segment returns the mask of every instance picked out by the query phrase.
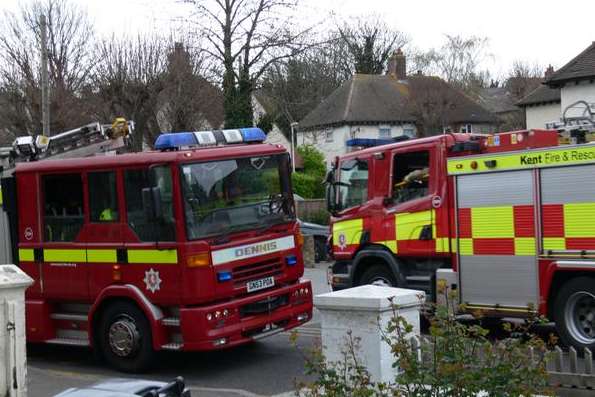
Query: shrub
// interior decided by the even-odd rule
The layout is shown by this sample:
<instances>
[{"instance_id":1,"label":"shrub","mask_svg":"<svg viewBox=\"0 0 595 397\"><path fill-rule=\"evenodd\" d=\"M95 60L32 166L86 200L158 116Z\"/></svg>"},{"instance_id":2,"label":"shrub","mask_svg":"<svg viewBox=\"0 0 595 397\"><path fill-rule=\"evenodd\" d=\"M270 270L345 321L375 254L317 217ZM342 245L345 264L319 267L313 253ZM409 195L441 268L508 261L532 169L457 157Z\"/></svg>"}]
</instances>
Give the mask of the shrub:
<instances>
[{"instance_id":1,"label":"shrub","mask_svg":"<svg viewBox=\"0 0 595 397\"><path fill-rule=\"evenodd\" d=\"M474 397L479 395L492 396L523 396L553 394L548 388L546 366L547 354L547 343L530 332L530 327L545 320L541 318L532 318L523 326L503 325L509 336L495 341L489 335L489 331L479 326L456 321L452 308L442 306L434 308L434 312L429 319L431 324L428 339L418 345L409 337L412 327L395 311L387 329L379 330L390 347L395 360L393 365L399 367L400 371L392 383L374 383L358 358L358 340L349 334L341 362L328 364L319 350L306 359L306 372L316 378L314 382L301 385L300 396L316 397L321 396L374 396L439 397L447 396ZM556 343L554 338L548 343Z\"/></svg>"},{"instance_id":2,"label":"shrub","mask_svg":"<svg viewBox=\"0 0 595 397\"><path fill-rule=\"evenodd\" d=\"M297 148L298 152L303 159L304 167L304 171L294 173L292 177L294 192L306 199L319 198L324 198L325 188L323 182L325 177L326 169L323 154L311 145L302 145Z\"/></svg>"},{"instance_id":3,"label":"shrub","mask_svg":"<svg viewBox=\"0 0 595 397\"><path fill-rule=\"evenodd\" d=\"M303 173L297 172L292 174L292 178L293 188L294 192L304 198L309 199L316 198L320 198L324 197L325 186L322 184L322 180L314 176Z\"/></svg>"}]
</instances>

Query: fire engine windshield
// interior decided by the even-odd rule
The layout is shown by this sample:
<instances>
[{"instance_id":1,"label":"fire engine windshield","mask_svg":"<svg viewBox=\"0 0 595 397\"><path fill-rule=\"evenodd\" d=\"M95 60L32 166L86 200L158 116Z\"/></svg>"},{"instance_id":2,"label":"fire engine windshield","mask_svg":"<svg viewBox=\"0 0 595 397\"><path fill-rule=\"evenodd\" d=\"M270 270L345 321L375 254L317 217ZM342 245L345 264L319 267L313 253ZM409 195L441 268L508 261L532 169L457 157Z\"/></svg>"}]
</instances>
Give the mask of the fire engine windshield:
<instances>
[{"instance_id":1,"label":"fire engine windshield","mask_svg":"<svg viewBox=\"0 0 595 397\"><path fill-rule=\"evenodd\" d=\"M294 219L293 201L290 195L288 156L284 155L243 158L182 165L182 184L187 233L190 240L268 226Z\"/></svg>"}]
</instances>

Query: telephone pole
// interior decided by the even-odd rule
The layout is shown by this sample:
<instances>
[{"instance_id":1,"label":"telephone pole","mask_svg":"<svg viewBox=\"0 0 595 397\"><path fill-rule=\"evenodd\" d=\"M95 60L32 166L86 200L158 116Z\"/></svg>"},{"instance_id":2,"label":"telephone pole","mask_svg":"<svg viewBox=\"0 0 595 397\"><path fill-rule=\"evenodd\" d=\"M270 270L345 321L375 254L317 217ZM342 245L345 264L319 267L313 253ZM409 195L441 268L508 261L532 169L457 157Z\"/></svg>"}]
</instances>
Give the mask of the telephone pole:
<instances>
[{"instance_id":1,"label":"telephone pole","mask_svg":"<svg viewBox=\"0 0 595 397\"><path fill-rule=\"evenodd\" d=\"M41 96L42 104L42 123L43 129L42 134L48 138L50 135L50 119L49 96L48 67L47 40L47 24L45 15L40 15L41 35L41 82L42 98Z\"/></svg>"}]
</instances>

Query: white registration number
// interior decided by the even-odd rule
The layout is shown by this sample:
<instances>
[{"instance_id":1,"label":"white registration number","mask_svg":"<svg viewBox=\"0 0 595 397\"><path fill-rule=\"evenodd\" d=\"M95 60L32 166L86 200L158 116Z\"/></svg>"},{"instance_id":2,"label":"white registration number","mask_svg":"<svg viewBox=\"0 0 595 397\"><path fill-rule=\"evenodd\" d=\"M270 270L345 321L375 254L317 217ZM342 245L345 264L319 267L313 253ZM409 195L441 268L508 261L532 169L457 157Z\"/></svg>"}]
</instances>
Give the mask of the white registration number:
<instances>
[{"instance_id":1,"label":"white registration number","mask_svg":"<svg viewBox=\"0 0 595 397\"><path fill-rule=\"evenodd\" d=\"M247 282L247 292L251 292L259 290L268 288L274 286L274 277L269 277L261 279Z\"/></svg>"}]
</instances>

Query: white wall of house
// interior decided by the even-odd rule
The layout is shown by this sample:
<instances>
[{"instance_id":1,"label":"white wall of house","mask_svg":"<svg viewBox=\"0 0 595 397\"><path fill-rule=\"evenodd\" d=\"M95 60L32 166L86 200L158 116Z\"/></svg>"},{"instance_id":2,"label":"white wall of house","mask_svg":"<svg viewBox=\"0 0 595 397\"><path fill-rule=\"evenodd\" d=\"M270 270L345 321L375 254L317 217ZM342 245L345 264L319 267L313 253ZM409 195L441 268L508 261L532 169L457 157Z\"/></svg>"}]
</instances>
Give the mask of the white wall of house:
<instances>
[{"instance_id":1,"label":"white wall of house","mask_svg":"<svg viewBox=\"0 0 595 397\"><path fill-rule=\"evenodd\" d=\"M273 128L267 135L265 142L266 143L284 146L289 153L291 149L291 144L290 142L281 131L276 124L273 124Z\"/></svg>"},{"instance_id":2,"label":"white wall of house","mask_svg":"<svg viewBox=\"0 0 595 397\"><path fill-rule=\"evenodd\" d=\"M575 83L573 82L568 83L561 88L561 112L563 112L566 107L578 101L583 100L590 104L592 108L595 108L595 82L586 80ZM576 109L574 113L570 109L566 116L578 116L577 112L582 113L582 109Z\"/></svg>"},{"instance_id":3,"label":"white wall of house","mask_svg":"<svg viewBox=\"0 0 595 397\"><path fill-rule=\"evenodd\" d=\"M545 128L547 122L559 121L561 114L561 108L560 103L552 103L550 104L544 104L527 106L525 109L526 113L526 119L527 129L541 129Z\"/></svg>"},{"instance_id":4,"label":"white wall of house","mask_svg":"<svg viewBox=\"0 0 595 397\"><path fill-rule=\"evenodd\" d=\"M395 137L405 135L415 137L416 133L416 128L414 124L398 124L394 125L384 124L379 125L345 125L310 131L298 131L297 140L298 145L309 144L313 145L324 154L328 166L333 161L335 157L346 153L349 149L345 144L347 140L355 138L374 138L374 139Z\"/></svg>"}]
</instances>

